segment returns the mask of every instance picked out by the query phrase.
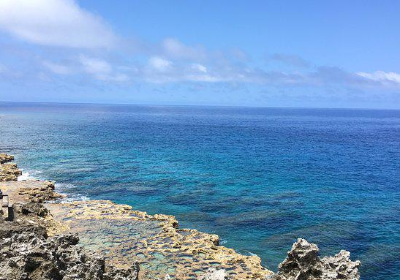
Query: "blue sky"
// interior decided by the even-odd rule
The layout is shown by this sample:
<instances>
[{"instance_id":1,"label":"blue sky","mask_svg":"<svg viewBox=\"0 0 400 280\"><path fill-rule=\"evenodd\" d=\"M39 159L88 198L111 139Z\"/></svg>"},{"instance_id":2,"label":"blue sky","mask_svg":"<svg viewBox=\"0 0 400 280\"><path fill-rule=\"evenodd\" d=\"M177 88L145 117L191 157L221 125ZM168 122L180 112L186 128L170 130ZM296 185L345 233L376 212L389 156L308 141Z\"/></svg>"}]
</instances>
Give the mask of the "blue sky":
<instances>
[{"instance_id":1,"label":"blue sky","mask_svg":"<svg viewBox=\"0 0 400 280\"><path fill-rule=\"evenodd\" d=\"M329 107L376 108L400 108L400 32L399 1L185 1L120 1L80 0L1 0L0 5L0 101L72 102L195 105Z\"/></svg>"}]
</instances>

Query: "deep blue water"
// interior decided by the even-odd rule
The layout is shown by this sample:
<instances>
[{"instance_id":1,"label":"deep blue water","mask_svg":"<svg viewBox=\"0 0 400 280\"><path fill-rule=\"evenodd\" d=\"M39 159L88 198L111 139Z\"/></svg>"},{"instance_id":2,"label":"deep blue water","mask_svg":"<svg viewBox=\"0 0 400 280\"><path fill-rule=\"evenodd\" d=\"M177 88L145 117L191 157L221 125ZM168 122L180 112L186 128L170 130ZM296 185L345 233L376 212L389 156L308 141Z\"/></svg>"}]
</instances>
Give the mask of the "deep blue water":
<instances>
[{"instance_id":1,"label":"deep blue water","mask_svg":"<svg viewBox=\"0 0 400 280\"><path fill-rule=\"evenodd\" d=\"M35 177L56 180L60 189L74 197L84 196L95 199L110 199L119 203L125 203L150 213L163 213L176 215L181 225L220 235L225 245L246 254L253 253L261 256L266 266L274 270L298 236L319 244L322 254L335 254L341 249L351 250L352 258L362 260L362 279L400 279L400 111L318 109L224 108L100 105L15 104L0 103L0 150L14 154L20 167Z\"/></svg>"}]
</instances>

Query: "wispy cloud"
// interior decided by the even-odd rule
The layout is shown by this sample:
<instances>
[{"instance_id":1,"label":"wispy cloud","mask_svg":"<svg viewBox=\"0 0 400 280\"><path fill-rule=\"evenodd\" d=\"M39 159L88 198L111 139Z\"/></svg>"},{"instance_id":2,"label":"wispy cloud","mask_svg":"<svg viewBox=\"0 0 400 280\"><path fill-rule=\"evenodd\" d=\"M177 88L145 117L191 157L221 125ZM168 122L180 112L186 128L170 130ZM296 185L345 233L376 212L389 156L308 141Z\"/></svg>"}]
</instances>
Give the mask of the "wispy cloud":
<instances>
[{"instance_id":1,"label":"wispy cloud","mask_svg":"<svg viewBox=\"0 0 400 280\"><path fill-rule=\"evenodd\" d=\"M395 85L400 86L400 74L398 73L393 72L375 71L377 72L370 73L362 72L358 72L357 74L362 77L376 82L380 82L387 85Z\"/></svg>"},{"instance_id":2,"label":"wispy cloud","mask_svg":"<svg viewBox=\"0 0 400 280\"><path fill-rule=\"evenodd\" d=\"M117 38L111 29L100 17L82 9L75 1L71 0L0 0L0 29L19 39L32 43L41 45L52 46L76 48L109 48L115 45Z\"/></svg>"},{"instance_id":3,"label":"wispy cloud","mask_svg":"<svg viewBox=\"0 0 400 280\"><path fill-rule=\"evenodd\" d=\"M43 63L42 63L45 68L56 74L63 75L67 75L72 73L72 69L69 67L65 65L60 64L49 61L43 61Z\"/></svg>"},{"instance_id":4,"label":"wispy cloud","mask_svg":"<svg viewBox=\"0 0 400 280\"><path fill-rule=\"evenodd\" d=\"M125 82L129 80L129 77L123 73L119 73L114 70L112 65L106 61L102 59L94 58L83 55L82 54L79 58L81 64L85 72L93 76L96 80L108 81Z\"/></svg>"},{"instance_id":5,"label":"wispy cloud","mask_svg":"<svg viewBox=\"0 0 400 280\"><path fill-rule=\"evenodd\" d=\"M157 56L153 56L152 58L151 56L148 62L148 63L151 69L153 69L160 72L164 72L168 71L171 67L172 63L170 61L163 58Z\"/></svg>"},{"instance_id":6,"label":"wispy cloud","mask_svg":"<svg viewBox=\"0 0 400 280\"><path fill-rule=\"evenodd\" d=\"M268 60L276 61L293 66L297 67L306 68L311 66L311 64L306 60L301 57L296 55L282 54L274 54L270 56L269 55Z\"/></svg>"},{"instance_id":7,"label":"wispy cloud","mask_svg":"<svg viewBox=\"0 0 400 280\"><path fill-rule=\"evenodd\" d=\"M195 63L193 64L192 65L192 69L196 71L198 71L202 73L207 73L207 67L201 64Z\"/></svg>"},{"instance_id":8,"label":"wispy cloud","mask_svg":"<svg viewBox=\"0 0 400 280\"><path fill-rule=\"evenodd\" d=\"M149 57L145 64L134 62L127 65L120 65L116 62L86 55L79 55L74 65L65 65L48 61L42 63L44 67L53 73L61 75L85 73L99 81L126 82L130 81L162 84L182 82L205 83L221 83L250 84L270 86L288 86L292 87L311 86L315 87L334 86L341 86L362 89L392 87L400 88L400 74L380 71L369 73L362 72L354 73L346 71L338 67L321 66L301 71L266 70L248 65L223 64L222 66L217 62L210 61L202 63L194 62L190 60L184 61L168 59L157 55Z\"/></svg>"},{"instance_id":9,"label":"wispy cloud","mask_svg":"<svg viewBox=\"0 0 400 280\"><path fill-rule=\"evenodd\" d=\"M166 56L175 59L183 59L199 61L206 59L207 55L206 50L201 46L188 46L184 44L178 40L173 38L166 38L161 44L162 53Z\"/></svg>"}]
</instances>

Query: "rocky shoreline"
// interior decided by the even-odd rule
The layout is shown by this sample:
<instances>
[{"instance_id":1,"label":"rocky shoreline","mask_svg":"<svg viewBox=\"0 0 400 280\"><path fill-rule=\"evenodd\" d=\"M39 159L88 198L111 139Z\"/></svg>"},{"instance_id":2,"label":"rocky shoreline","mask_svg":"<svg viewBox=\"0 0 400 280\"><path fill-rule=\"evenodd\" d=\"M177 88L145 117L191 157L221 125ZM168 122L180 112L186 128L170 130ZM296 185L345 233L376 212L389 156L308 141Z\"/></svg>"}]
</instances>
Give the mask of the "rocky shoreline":
<instances>
[{"instance_id":1,"label":"rocky shoreline","mask_svg":"<svg viewBox=\"0 0 400 280\"><path fill-rule=\"evenodd\" d=\"M219 245L219 236L190 229L180 229L175 217L161 214L151 215L141 211L133 210L131 206L116 204L110 201L101 201L97 200L66 202L62 200L62 196L56 192L54 182L38 181L16 181L22 173L13 161L14 157L0 153L0 189L4 194L8 194L12 211L12 221L8 220L8 214L3 209L0 218L0 280L11 279L189 279L219 280L226 279L273 279L277 280L314 279L359 279L359 261L350 261L350 252L342 251L333 257L318 258L318 246L299 238L275 273L263 267L259 257L242 255L229 248Z\"/></svg>"}]
</instances>

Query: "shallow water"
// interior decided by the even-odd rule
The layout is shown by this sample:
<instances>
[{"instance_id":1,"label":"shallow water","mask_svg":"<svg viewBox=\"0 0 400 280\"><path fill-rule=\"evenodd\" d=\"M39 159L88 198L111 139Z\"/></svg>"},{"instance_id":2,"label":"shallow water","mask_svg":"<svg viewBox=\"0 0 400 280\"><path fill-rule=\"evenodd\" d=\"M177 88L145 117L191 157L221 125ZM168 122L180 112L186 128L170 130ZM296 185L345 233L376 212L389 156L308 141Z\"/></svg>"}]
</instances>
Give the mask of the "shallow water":
<instances>
[{"instance_id":1,"label":"shallow water","mask_svg":"<svg viewBox=\"0 0 400 280\"><path fill-rule=\"evenodd\" d=\"M344 248L351 251L353 259L358 258L363 262L361 279L399 279L400 255L400 111L317 109L223 108L143 106L24 104L0 103L0 150L15 154L20 167L34 177L57 180L59 189L75 198L111 199L116 202L128 204L150 213L175 214L183 227L190 227L220 235L225 246L234 248L243 253L260 255L266 266L274 270L298 236L319 244L322 254L333 254Z\"/></svg>"}]
</instances>

